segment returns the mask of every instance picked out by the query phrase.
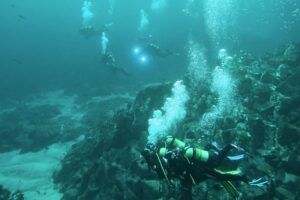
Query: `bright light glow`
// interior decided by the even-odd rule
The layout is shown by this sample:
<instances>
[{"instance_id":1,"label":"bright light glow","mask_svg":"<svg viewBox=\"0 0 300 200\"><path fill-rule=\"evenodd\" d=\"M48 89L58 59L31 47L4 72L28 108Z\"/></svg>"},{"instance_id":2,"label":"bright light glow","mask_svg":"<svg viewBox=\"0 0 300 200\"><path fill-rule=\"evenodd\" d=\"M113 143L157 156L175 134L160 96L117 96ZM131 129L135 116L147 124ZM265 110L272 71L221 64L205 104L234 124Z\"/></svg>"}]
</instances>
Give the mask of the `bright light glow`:
<instances>
[{"instance_id":1,"label":"bright light glow","mask_svg":"<svg viewBox=\"0 0 300 200\"><path fill-rule=\"evenodd\" d=\"M143 63L147 61L147 60L146 56L142 56L140 59L142 63L143 61Z\"/></svg>"},{"instance_id":2,"label":"bright light glow","mask_svg":"<svg viewBox=\"0 0 300 200\"><path fill-rule=\"evenodd\" d=\"M136 61L136 62L140 64L144 64L148 63L149 59L149 56L142 50L144 49L139 46L134 46L133 49L133 57Z\"/></svg>"},{"instance_id":3,"label":"bright light glow","mask_svg":"<svg viewBox=\"0 0 300 200\"><path fill-rule=\"evenodd\" d=\"M141 49L140 51L140 48L136 47L135 49L134 47L134 53L136 54L140 53Z\"/></svg>"}]
</instances>

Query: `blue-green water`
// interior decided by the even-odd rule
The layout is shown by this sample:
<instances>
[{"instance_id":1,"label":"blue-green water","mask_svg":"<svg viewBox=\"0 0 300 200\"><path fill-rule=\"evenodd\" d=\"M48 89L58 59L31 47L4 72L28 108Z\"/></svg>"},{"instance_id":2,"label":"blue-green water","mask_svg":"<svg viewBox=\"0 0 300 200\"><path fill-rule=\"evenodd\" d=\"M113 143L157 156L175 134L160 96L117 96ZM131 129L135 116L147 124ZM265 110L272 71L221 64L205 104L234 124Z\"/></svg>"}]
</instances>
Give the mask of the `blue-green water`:
<instances>
[{"instance_id":1,"label":"blue-green water","mask_svg":"<svg viewBox=\"0 0 300 200\"><path fill-rule=\"evenodd\" d=\"M184 1L180 0L166 1L164 7L159 7L155 10L151 9L151 0L111 1L93 1L91 9L94 14L94 18L90 20L91 25L100 29L104 23L113 23L107 34L109 41L108 47L115 55L119 64L128 70L132 76L127 78L121 77L116 77L103 67L100 62L101 42L101 36L95 36L87 39L78 33L82 25L82 11L83 1L74 0L60 1L30 1L4 0L0 2L1 41L0 58L1 94L2 98L17 98L30 93L54 89L68 89L78 92L91 87L101 87L103 91L106 85L113 87L120 85L127 86L131 88L144 83L171 79L184 73L187 63L186 46L190 38L201 43L211 59L215 57L218 48L225 48L234 54L240 50L245 50L255 54L262 54L281 44L292 41L299 41L299 1L261 1L241 2L236 0L216 1L199 1L195 0ZM146 66L140 66L132 61L132 49L139 37L143 37L151 34L157 43L164 48L173 49L181 55L166 59L155 59ZM149 19L149 25L142 31L138 31L141 9L145 10Z\"/></svg>"},{"instance_id":2,"label":"blue-green water","mask_svg":"<svg viewBox=\"0 0 300 200\"><path fill-rule=\"evenodd\" d=\"M300 0L295 0L117 0L0 0L0 200L13 200L5 197L3 188L24 193L26 200L40 200L77 199L80 195L84 199L150 199L177 197L173 194L161 194L158 189L159 181L135 162L141 157L139 153L146 143L156 143L168 134L198 145L215 142L224 146L230 142L240 145L259 159L242 165L242 169L251 173L255 179L262 175L270 187L263 192L255 190L252 194L250 189L242 184L237 188L247 194L246 198L264 197L275 198L297 197L298 193L291 194L299 181L298 159L299 149L299 95L300 21ZM204 196L205 187L216 190L209 191L206 199L225 199L218 188L206 183L196 187L197 198ZM287 152L295 152L286 158ZM80 144L70 150L74 143ZM150 192L150 196L141 190ZM140 90L149 85L148 89Z\"/></svg>"}]
</instances>

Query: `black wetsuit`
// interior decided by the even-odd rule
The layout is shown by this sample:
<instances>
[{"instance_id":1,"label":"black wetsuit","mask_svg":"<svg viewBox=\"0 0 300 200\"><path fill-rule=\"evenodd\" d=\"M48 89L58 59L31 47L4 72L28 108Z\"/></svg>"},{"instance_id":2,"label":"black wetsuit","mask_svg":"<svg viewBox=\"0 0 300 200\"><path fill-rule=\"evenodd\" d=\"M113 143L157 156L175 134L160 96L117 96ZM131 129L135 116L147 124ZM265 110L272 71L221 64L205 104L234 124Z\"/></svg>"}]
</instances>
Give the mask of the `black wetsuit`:
<instances>
[{"instance_id":1,"label":"black wetsuit","mask_svg":"<svg viewBox=\"0 0 300 200\"><path fill-rule=\"evenodd\" d=\"M169 56L174 55L174 54L175 53L168 49L164 50L163 50L158 46L152 43L147 43L146 45L145 43L144 51L150 55L154 57L158 57L165 58Z\"/></svg>"},{"instance_id":2,"label":"black wetsuit","mask_svg":"<svg viewBox=\"0 0 300 200\"><path fill-rule=\"evenodd\" d=\"M169 150L168 151L165 156L161 157L159 153L160 148L157 148L153 145L149 148L146 147L142 154L151 169L154 169L160 179L167 179L170 185L169 180L178 179L181 183L181 193L182 199L192 200L192 186L201 182L207 179L214 179L218 181L239 181L248 182L247 176L238 174L223 173L220 171L216 170L224 160L230 150L235 147L231 145L228 145L217 153L210 151L208 160L205 162L191 158L187 158L186 154L184 149L177 148Z\"/></svg>"},{"instance_id":3,"label":"black wetsuit","mask_svg":"<svg viewBox=\"0 0 300 200\"><path fill-rule=\"evenodd\" d=\"M110 70L114 73L120 73L125 75L129 75L127 71L123 68L117 65L116 60L112 54L111 53L107 53L102 56L102 63L109 67Z\"/></svg>"}]
</instances>

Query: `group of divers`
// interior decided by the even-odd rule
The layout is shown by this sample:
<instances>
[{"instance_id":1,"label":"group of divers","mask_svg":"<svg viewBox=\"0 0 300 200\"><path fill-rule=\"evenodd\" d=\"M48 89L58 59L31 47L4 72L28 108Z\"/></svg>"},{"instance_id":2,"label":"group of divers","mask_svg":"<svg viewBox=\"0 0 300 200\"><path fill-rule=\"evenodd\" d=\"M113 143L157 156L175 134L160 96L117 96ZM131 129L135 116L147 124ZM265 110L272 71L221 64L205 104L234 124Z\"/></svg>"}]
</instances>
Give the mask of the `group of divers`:
<instances>
[{"instance_id":1,"label":"group of divers","mask_svg":"<svg viewBox=\"0 0 300 200\"><path fill-rule=\"evenodd\" d=\"M156 42L154 42L152 35L146 35L148 36L138 38L138 45L139 46L134 49L134 53L142 55L142 54L152 58L166 58L173 55L177 56L179 54L169 49L164 49L159 46ZM101 56L101 61L103 65L108 67L113 73L119 73L125 75L129 75L128 71L118 63L112 51L105 51ZM104 24L101 29L97 29L92 26L87 26L83 27L79 30L80 34L87 38L89 38L95 36L101 36L101 34L108 32L113 23L107 23L109 24ZM141 57L141 62L145 61L146 57Z\"/></svg>"},{"instance_id":2,"label":"group of divers","mask_svg":"<svg viewBox=\"0 0 300 200\"><path fill-rule=\"evenodd\" d=\"M159 179L165 181L170 188L175 188L175 180L179 180L181 187L181 194L179 199L192 200L192 187L207 179L212 179L218 181L230 195L233 199L242 199L242 194L232 182L242 182L254 187L257 187L264 190L270 185L270 182L263 178L252 179L238 169L238 164L241 160L245 160L249 154L242 148L232 144L227 145L225 148L221 149L215 143L207 145L205 148L195 147L191 146L172 136L167 136L161 140L158 144L152 144L148 143L142 151L141 156L143 163L147 163L148 168L156 173ZM152 57L166 58L167 57L178 54L170 50L163 49L155 43L154 43L151 35L139 39L139 48L134 51L142 51ZM107 50L102 56L101 60L102 64L106 66L115 73L120 73L124 75L129 75L129 73L122 67L118 64L113 53ZM113 24L107 24L99 31L91 26L80 29L80 33L86 37L99 36ZM234 166L233 169L227 170L223 170L224 166Z\"/></svg>"}]
</instances>

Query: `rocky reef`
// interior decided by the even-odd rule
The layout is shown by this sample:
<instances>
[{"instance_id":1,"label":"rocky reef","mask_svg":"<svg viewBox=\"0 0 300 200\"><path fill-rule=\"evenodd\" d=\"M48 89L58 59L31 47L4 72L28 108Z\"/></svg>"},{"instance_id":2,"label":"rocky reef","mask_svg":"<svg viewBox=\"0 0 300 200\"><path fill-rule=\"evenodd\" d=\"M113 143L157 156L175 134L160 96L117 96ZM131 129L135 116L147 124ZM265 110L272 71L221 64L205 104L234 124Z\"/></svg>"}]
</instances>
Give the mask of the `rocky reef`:
<instances>
[{"instance_id":1,"label":"rocky reef","mask_svg":"<svg viewBox=\"0 0 300 200\"><path fill-rule=\"evenodd\" d=\"M5 188L1 185L0 186L0 199L3 200L24 200L24 196L22 192L20 191L12 192Z\"/></svg>"},{"instance_id":2,"label":"rocky reef","mask_svg":"<svg viewBox=\"0 0 300 200\"><path fill-rule=\"evenodd\" d=\"M187 106L187 115L184 121L178 124L173 134L189 143L203 146L215 141L221 146L231 143L241 146L249 153L249 158L241 164L241 169L253 178L264 177L269 181L268 186L263 190L241 183L236 185L243 195L243 199L299 199L300 194L297 188L300 183L300 83L300 44L290 44L277 49L273 52L262 57L257 57L241 51L232 58L226 68L235 81L234 107L228 112L217 118L213 126L208 128L199 124L200 118L215 105L218 98L215 92L210 89L211 78L206 78L206 83L195 86L193 78L187 73L183 79L189 91L190 99ZM172 83L163 83L149 86L138 93L134 101L115 113L111 119L102 121L95 131L84 140L74 145L63 161L61 169L54 174L55 182L63 194L63 200L122 199L150 199L176 199L178 192L178 188L171 190L158 180L155 174L149 171L146 165L141 162L140 153L146 143L148 122L154 110L159 109L171 92ZM228 194L217 182L209 180L201 183L193 188L193 196L197 199L228 199Z\"/></svg>"},{"instance_id":3,"label":"rocky reef","mask_svg":"<svg viewBox=\"0 0 300 200\"><path fill-rule=\"evenodd\" d=\"M131 101L131 97L128 95L110 95L104 97L100 96L92 98L91 100L82 102L76 95L69 95L62 91L56 91L43 94L38 96L34 96L23 100L23 101L11 103L11 105L6 105L5 109L1 109L0 114L0 152L6 152L14 150L21 150L21 153L38 151L58 142L64 142L71 141L83 134L87 135L92 132L99 122L99 119L106 119L110 117L112 111L117 109L124 103Z\"/></svg>"}]
</instances>

